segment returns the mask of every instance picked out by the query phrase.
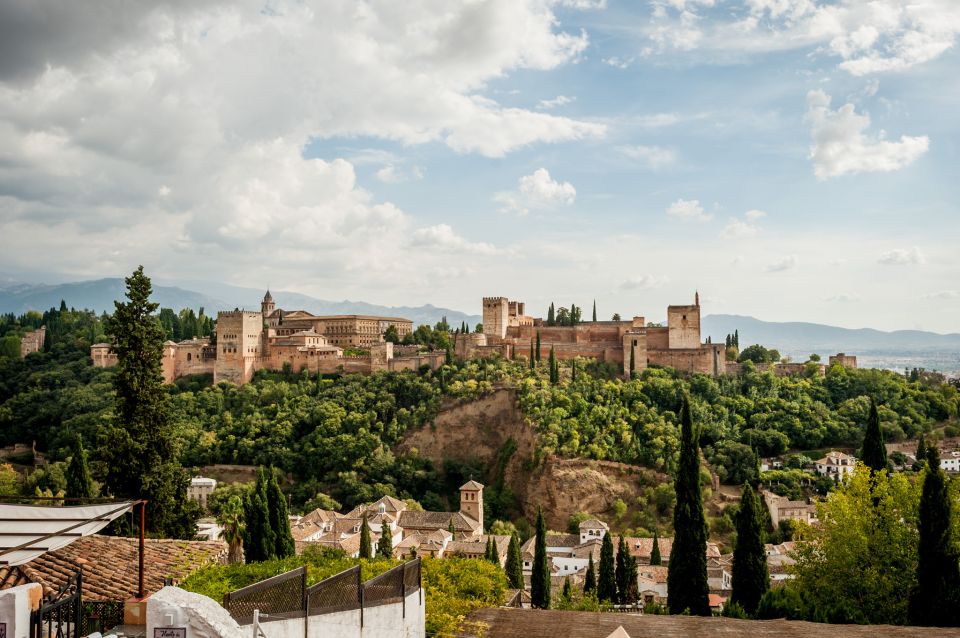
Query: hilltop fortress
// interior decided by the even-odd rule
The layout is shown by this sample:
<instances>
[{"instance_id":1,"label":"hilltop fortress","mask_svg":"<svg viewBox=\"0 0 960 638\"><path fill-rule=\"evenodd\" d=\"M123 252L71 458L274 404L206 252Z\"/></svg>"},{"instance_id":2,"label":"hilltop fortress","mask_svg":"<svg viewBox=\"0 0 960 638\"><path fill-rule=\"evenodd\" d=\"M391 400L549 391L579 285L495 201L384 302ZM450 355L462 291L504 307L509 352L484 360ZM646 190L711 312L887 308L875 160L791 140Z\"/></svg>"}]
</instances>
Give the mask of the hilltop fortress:
<instances>
[{"instance_id":1,"label":"hilltop fortress","mask_svg":"<svg viewBox=\"0 0 960 638\"><path fill-rule=\"evenodd\" d=\"M456 352L459 357L470 358L498 354L505 357L528 356L539 336L541 358L547 356L552 347L557 359L590 358L614 363L622 368L624 375L630 375L633 360L633 371L640 373L650 365L670 366L683 371L717 375L726 373L725 349L723 344L701 343L699 294L695 294L693 305L670 305L667 309L667 327L647 326L644 316L635 316L631 320L584 322L569 326L549 326L543 319L525 315L525 303L501 297L483 297L483 332L457 336Z\"/></svg>"}]
</instances>

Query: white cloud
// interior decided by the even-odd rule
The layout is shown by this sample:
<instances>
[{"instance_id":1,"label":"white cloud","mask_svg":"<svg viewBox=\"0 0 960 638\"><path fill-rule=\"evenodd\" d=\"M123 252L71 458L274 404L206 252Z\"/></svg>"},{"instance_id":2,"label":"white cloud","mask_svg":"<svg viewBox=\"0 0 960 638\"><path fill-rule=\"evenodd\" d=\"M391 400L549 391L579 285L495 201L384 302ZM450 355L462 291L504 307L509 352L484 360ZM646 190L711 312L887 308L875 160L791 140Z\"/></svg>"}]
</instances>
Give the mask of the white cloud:
<instances>
[{"instance_id":1,"label":"white cloud","mask_svg":"<svg viewBox=\"0 0 960 638\"><path fill-rule=\"evenodd\" d=\"M675 165L677 161L677 155L674 150L656 146L631 145L617 147L617 151L626 157L652 170L658 170Z\"/></svg>"},{"instance_id":2,"label":"white cloud","mask_svg":"<svg viewBox=\"0 0 960 638\"><path fill-rule=\"evenodd\" d=\"M798 260L795 255L788 255L764 267L764 272L782 272L792 270L797 267Z\"/></svg>"},{"instance_id":3,"label":"white cloud","mask_svg":"<svg viewBox=\"0 0 960 638\"><path fill-rule=\"evenodd\" d=\"M839 0L835 2L820 0L748 0L740 6L734 6L723 16L712 13L709 20L699 13L699 5L710 7L715 3L677 0L654 0L653 20L646 33L650 42L643 52L648 55L700 50L716 55L744 55L806 48L839 59L838 67L856 76L880 72L902 70L935 59L954 46L960 30L960 4L953 0L927 0L920 2L908 0Z\"/></svg>"},{"instance_id":4,"label":"white cloud","mask_svg":"<svg viewBox=\"0 0 960 638\"><path fill-rule=\"evenodd\" d=\"M747 219L753 221L766 217L768 215L765 211L754 209L747 211L744 215Z\"/></svg>"},{"instance_id":5,"label":"white cloud","mask_svg":"<svg viewBox=\"0 0 960 638\"><path fill-rule=\"evenodd\" d=\"M422 179L424 172L423 167L415 166L406 169L394 164L387 164L376 171L375 176L381 181L385 183L399 183L412 180Z\"/></svg>"},{"instance_id":6,"label":"white cloud","mask_svg":"<svg viewBox=\"0 0 960 638\"><path fill-rule=\"evenodd\" d=\"M518 181L517 190L495 193L493 200L501 205L500 212L512 212L524 215L533 210L549 210L571 205L576 201L576 190L570 182L561 182L553 179L546 168L539 168L529 175L521 177Z\"/></svg>"},{"instance_id":7,"label":"white cloud","mask_svg":"<svg viewBox=\"0 0 960 638\"><path fill-rule=\"evenodd\" d=\"M678 199L669 206L667 210L667 215L687 220L692 220L702 222L708 221L713 218L711 214L706 213L700 204L699 200L690 200Z\"/></svg>"},{"instance_id":8,"label":"white cloud","mask_svg":"<svg viewBox=\"0 0 960 638\"><path fill-rule=\"evenodd\" d=\"M607 8L607 0L558 0L557 4L573 9L584 10L601 10Z\"/></svg>"},{"instance_id":9,"label":"white cloud","mask_svg":"<svg viewBox=\"0 0 960 638\"><path fill-rule=\"evenodd\" d=\"M960 291L952 289L948 289L922 295L921 299L930 300L947 300L960 298Z\"/></svg>"},{"instance_id":10,"label":"white cloud","mask_svg":"<svg viewBox=\"0 0 960 638\"><path fill-rule=\"evenodd\" d=\"M569 97L562 95L558 95L554 99L542 100L538 103L538 108L543 109L550 109L568 104L576 100L576 97Z\"/></svg>"},{"instance_id":11,"label":"white cloud","mask_svg":"<svg viewBox=\"0 0 960 638\"><path fill-rule=\"evenodd\" d=\"M662 277L649 274L642 274L631 276L620 284L619 289L624 291L629 290L651 289L661 287L670 281L667 277Z\"/></svg>"},{"instance_id":12,"label":"white cloud","mask_svg":"<svg viewBox=\"0 0 960 638\"><path fill-rule=\"evenodd\" d=\"M813 163L815 175L820 179L864 172L894 171L908 165L928 151L929 140L927 136L902 136L898 142L885 141L883 131L876 138L864 134L870 125L870 116L855 113L854 104L848 103L834 111L830 109L830 96L821 90L813 90L807 94L807 119L810 124L813 141L809 156Z\"/></svg>"},{"instance_id":13,"label":"white cloud","mask_svg":"<svg viewBox=\"0 0 960 638\"><path fill-rule=\"evenodd\" d=\"M856 293L842 292L825 298L826 301L840 303L852 303L862 301L862 296Z\"/></svg>"},{"instance_id":14,"label":"white cloud","mask_svg":"<svg viewBox=\"0 0 960 638\"><path fill-rule=\"evenodd\" d=\"M884 265L919 265L924 264L926 260L925 256L917 246L907 248L898 248L885 252L879 257L878 262Z\"/></svg>"},{"instance_id":15,"label":"white cloud","mask_svg":"<svg viewBox=\"0 0 960 638\"><path fill-rule=\"evenodd\" d=\"M741 239L755 236L759 229L754 225L738 219L731 219L723 229L720 236L724 239Z\"/></svg>"},{"instance_id":16,"label":"white cloud","mask_svg":"<svg viewBox=\"0 0 960 638\"><path fill-rule=\"evenodd\" d=\"M621 69L626 69L634 62L635 58L629 57L610 56L602 59L602 62L610 66Z\"/></svg>"},{"instance_id":17,"label":"white cloud","mask_svg":"<svg viewBox=\"0 0 960 638\"><path fill-rule=\"evenodd\" d=\"M412 245L452 253L460 253L464 252L485 255L490 255L498 252L492 244L486 243L473 243L456 234L450 226L446 224L437 225L418 229L412 233Z\"/></svg>"}]
</instances>

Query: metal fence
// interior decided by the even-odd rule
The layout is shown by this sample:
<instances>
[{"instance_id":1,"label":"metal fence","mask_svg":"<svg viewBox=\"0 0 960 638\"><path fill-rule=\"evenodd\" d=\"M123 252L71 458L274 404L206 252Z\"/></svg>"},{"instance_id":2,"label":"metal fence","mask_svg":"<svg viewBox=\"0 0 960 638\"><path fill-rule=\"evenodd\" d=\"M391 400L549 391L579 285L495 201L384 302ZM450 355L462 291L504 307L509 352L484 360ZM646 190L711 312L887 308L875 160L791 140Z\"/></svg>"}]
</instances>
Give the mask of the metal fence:
<instances>
[{"instance_id":1,"label":"metal fence","mask_svg":"<svg viewBox=\"0 0 960 638\"><path fill-rule=\"evenodd\" d=\"M85 636L95 632L105 633L114 627L123 624L124 606L123 601L83 601L81 607L81 630L80 635Z\"/></svg>"},{"instance_id":2,"label":"metal fence","mask_svg":"<svg viewBox=\"0 0 960 638\"><path fill-rule=\"evenodd\" d=\"M271 578L225 595L223 606L239 624L245 625L253 623L254 609L261 613L260 620L265 622L355 610L361 610L361 624L363 609L392 603L405 602L406 596L421 589L421 563L419 558L400 565L364 583L361 580L361 570L358 565L306 588L306 568L302 567Z\"/></svg>"}]
</instances>

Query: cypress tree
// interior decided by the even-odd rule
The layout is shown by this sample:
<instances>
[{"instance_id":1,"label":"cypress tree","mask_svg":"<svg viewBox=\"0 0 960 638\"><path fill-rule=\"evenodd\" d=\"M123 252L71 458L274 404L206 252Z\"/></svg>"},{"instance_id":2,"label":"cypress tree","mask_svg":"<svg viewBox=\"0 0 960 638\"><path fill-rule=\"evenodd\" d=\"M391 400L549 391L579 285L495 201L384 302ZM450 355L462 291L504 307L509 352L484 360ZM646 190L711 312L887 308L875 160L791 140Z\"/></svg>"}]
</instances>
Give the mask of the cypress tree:
<instances>
[{"instance_id":1,"label":"cypress tree","mask_svg":"<svg viewBox=\"0 0 960 638\"><path fill-rule=\"evenodd\" d=\"M551 586L549 565L546 550L546 524L542 513L542 509L538 508L536 523L534 560L531 577L531 601L534 608L548 609L550 605L550 590Z\"/></svg>"},{"instance_id":2,"label":"cypress tree","mask_svg":"<svg viewBox=\"0 0 960 638\"><path fill-rule=\"evenodd\" d=\"M887 471L887 463L886 450L876 405L873 399L871 399L869 416L861 452L861 458L864 463L875 472L883 471Z\"/></svg>"},{"instance_id":3,"label":"cypress tree","mask_svg":"<svg viewBox=\"0 0 960 638\"><path fill-rule=\"evenodd\" d=\"M126 302L115 302L115 311L107 326L118 361L113 378L116 400L114 422L101 429L98 439L108 469L104 490L117 498L147 498L147 531L163 536L192 538L196 535L195 520L199 511L187 496L189 478L177 461L174 451L168 392L164 385L161 367L165 332L155 315L159 305L149 300L153 289L141 266L126 280Z\"/></svg>"},{"instance_id":4,"label":"cypress tree","mask_svg":"<svg viewBox=\"0 0 960 638\"><path fill-rule=\"evenodd\" d=\"M537 363L539 363L541 359L541 340L540 333L541 332L537 331L536 336L536 349L535 354Z\"/></svg>"},{"instance_id":5,"label":"cypress tree","mask_svg":"<svg viewBox=\"0 0 960 638\"><path fill-rule=\"evenodd\" d=\"M532 337L530 343L529 362L529 366L531 370L535 368L535 361L534 342Z\"/></svg>"},{"instance_id":6,"label":"cypress tree","mask_svg":"<svg viewBox=\"0 0 960 638\"><path fill-rule=\"evenodd\" d=\"M571 381L576 383L578 376L578 368L576 358L571 363Z\"/></svg>"},{"instance_id":7,"label":"cypress tree","mask_svg":"<svg viewBox=\"0 0 960 638\"><path fill-rule=\"evenodd\" d=\"M650 558L650 566L658 566L662 564L661 554L659 546L658 531L655 527Z\"/></svg>"},{"instance_id":8,"label":"cypress tree","mask_svg":"<svg viewBox=\"0 0 960 638\"><path fill-rule=\"evenodd\" d=\"M554 304L552 301L548 309L547 320L547 325L552 327L555 323L555 311Z\"/></svg>"},{"instance_id":9,"label":"cypress tree","mask_svg":"<svg viewBox=\"0 0 960 638\"><path fill-rule=\"evenodd\" d=\"M769 577L764 545L764 529L759 500L748 482L743 489L740 507L736 517L737 538L733 557L731 602L739 604L748 614L755 614L762 595L769 589Z\"/></svg>"},{"instance_id":10,"label":"cypress tree","mask_svg":"<svg viewBox=\"0 0 960 638\"><path fill-rule=\"evenodd\" d=\"M500 563L500 559L499 552L497 546L495 537L490 536L490 561L499 567Z\"/></svg>"},{"instance_id":11,"label":"cypress tree","mask_svg":"<svg viewBox=\"0 0 960 638\"><path fill-rule=\"evenodd\" d=\"M448 345L446 349L445 356L445 365L453 365L453 353L451 347Z\"/></svg>"},{"instance_id":12,"label":"cypress tree","mask_svg":"<svg viewBox=\"0 0 960 638\"><path fill-rule=\"evenodd\" d=\"M524 582L522 570L522 557L519 539L514 532L511 536L505 568L506 574L512 588L519 589L524 589Z\"/></svg>"},{"instance_id":13,"label":"cypress tree","mask_svg":"<svg viewBox=\"0 0 960 638\"><path fill-rule=\"evenodd\" d=\"M362 559L371 559L373 554L371 539L370 528L368 522L366 513L363 514L360 532L360 542L359 557Z\"/></svg>"},{"instance_id":14,"label":"cypress tree","mask_svg":"<svg viewBox=\"0 0 960 638\"><path fill-rule=\"evenodd\" d=\"M593 302L592 319L593 322L597 322L597 316L596 301L594 300Z\"/></svg>"},{"instance_id":15,"label":"cypress tree","mask_svg":"<svg viewBox=\"0 0 960 638\"><path fill-rule=\"evenodd\" d=\"M634 378L635 374L635 346L634 347L631 342L630 356L629 367L630 379Z\"/></svg>"},{"instance_id":16,"label":"cypress tree","mask_svg":"<svg viewBox=\"0 0 960 638\"><path fill-rule=\"evenodd\" d=\"M629 569L628 565L629 561L629 555L626 543L622 534L619 537L615 565L615 577L617 588L617 602L621 604L625 603L626 594L628 589L628 585Z\"/></svg>"},{"instance_id":17,"label":"cypress tree","mask_svg":"<svg viewBox=\"0 0 960 638\"><path fill-rule=\"evenodd\" d=\"M587 594L595 591L597 586L596 579L596 575L593 558L593 553L591 552L589 556L588 565L583 588L584 594Z\"/></svg>"},{"instance_id":18,"label":"cypress tree","mask_svg":"<svg viewBox=\"0 0 960 638\"><path fill-rule=\"evenodd\" d=\"M244 518L246 525L244 536L244 552L247 562L256 562L268 560L274 557L276 549L275 535L271 525L268 502L267 481L264 468L260 467L258 471L257 481L247 496L244 509Z\"/></svg>"},{"instance_id":19,"label":"cypress tree","mask_svg":"<svg viewBox=\"0 0 960 638\"><path fill-rule=\"evenodd\" d=\"M450 533L455 535L456 531L456 530L452 516L448 523L448 530Z\"/></svg>"},{"instance_id":20,"label":"cypress tree","mask_svg":"<svg viewBox=\"0 0 960 638\"><path fill-rule=\"evenodd\" d=\"M86 449L84 449L81 436L77 434L74 438L71 448L71 457L66 472L66 496L70 498L91 498L95 496L94 484L89 471Z\"/></svg>"},{"instance_id":21,"label":"cypress tree","mask_svg":"<svg viewBox=\"0 0 960 638\"><path fill-rule=\"evenodd\" d=\"M738 350L739 348L739 336L738 329L736 329L733 338L733 344Z\"/></svg>"},{"instance_id":22,"label":"cypress tree","mask_svg":"<svg viewBox=\"0 0 960 638\"><path fill-rule=\"evenodd\" d=\"M556 362L554 346L551 346L549 357L549 378L551 383L554 384L558 383L559 379L559 375Z\"/></svg>"},{"instance_id":23,"label":"cypress tree","mask_svg":"<svg viewBox=\"0 0 960 638\"><path fill-rule=\"evenodd\" d=\"M274 469L270 469L270 479L267 485L267 504L269 515L270 526L274 536L274 548L273 557L278 558L285 558L295 554L295 546L290 527L286 500L281 490Z\"/></svg>"},{"instance_id":24,"label":"cypress tree","mask_svg":"<svg viewBox=\"0 0 960 638\"><path fill-rule=\"evenodd\" d=\"M634 556L628 554L627 567L626 589L623 594L624 602L628 604L636 603L639 599L638 570L638 559Z\"/></svg>"},{"instance_id":25,"label":"cypress tree","mask_svg":"<svg viewBox=\"0 0 960 638\"><path fill-rule=\"evenodd\" d=\"M916 454L916 460L918 464L922 464L927 458L928 454L926 445L925 436L921 434L919 437L918 442Z\"/></svg>"},{"instance_id":26,"label":"cypress tree","mask_svg":"<svg viewBox=\"0 0 960 638\"><path fill-rule=\"evenodd\" d=\"M676 504L674 512L674 525L675 533L671 552L668 575L668 601L671 614L680 614L686 611L693 615L709 616L712 612L709 607L706 556L707 527L704 515L699 472L700 468L699 433L692 422L688 395L684 394L680 413L681 431L681 445L675 480Z\"/></svg>"},{"instance_id":27,"label":"cypress tree","mask_svg":"<svg viewBox=\"0 0 960 638\"><path fill-rule=\"evenodd\" d=\"M614 558L614 551L610 533L604 534L601 546L598 585L598 598L600 602L616 602L617 598L617 588Z\"/></svg>"},{"instance_id":28,"label":"cypress tree","mask_svg":"<svg viewBox=\"0 0 960 638\"><path fill-rule=\"evenodd\" d=\"M918 582L910 595L908 613L910 624L928 626L960 626L960 559L952 537L951 520L951 499L946 474L940 469L938 450L934 444L928 448L928 462L921 495L918 524L919 532L919 553L916 573Z\"/></svg>"},{"instance_id":29,"label":"cypress tree","mask_svg":"<svg viewBox=\"0 0 960 638\"><path fill-rule=\"evenodd\" d=\"M562 597L565 602L569 603L571 598L571 585L570 580L568 575L564 580L564 583L562 591Z\"/></svg>"},{"instance_id":30,"label":"cypress tree","mask_svg":"<svg viewBox=\"0 0 960 638\"><path fill-rule=\"evenodd\" d=\"M381 534L377 544L377 556L385 558L393 558L391 531L389 526L385 520L382 520Z\"/></svg>"},{"instance_id":31,"label":"cypress tree","mask_svg":"<svg viewBox=\"0 0 960 638\"><path fill-rule=\"evenodd\" d=\"M488 536L486 541L484 555L484 559L489 561L491 558L491 538L492 537Z\"/></svg>"}]
</instances>

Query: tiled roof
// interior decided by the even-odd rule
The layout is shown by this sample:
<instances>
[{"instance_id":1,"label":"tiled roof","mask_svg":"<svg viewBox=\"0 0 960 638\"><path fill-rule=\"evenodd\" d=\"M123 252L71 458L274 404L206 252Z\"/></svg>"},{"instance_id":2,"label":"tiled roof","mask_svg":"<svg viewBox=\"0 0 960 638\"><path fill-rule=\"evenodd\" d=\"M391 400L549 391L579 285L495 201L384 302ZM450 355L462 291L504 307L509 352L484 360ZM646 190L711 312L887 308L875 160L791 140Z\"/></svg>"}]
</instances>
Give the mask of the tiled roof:
<instances>
[{"instance_id":1,"label":"tiled roof","mask_svg":"<svg viewBox=\"0 0 960 638\"><path fill-rule=\"evenodd\" d=\"M124 601L138 594L138 538L131 538L94 535L80 538L66 547L45 554L19 567L0 566L0 587L6 588L18 583L10 581L35 582L42 586L46 595L61 587L81 564L83 569L83 599L93 601ZM144 586L148 594L163 588L165 577L178 581L207 565L226 560L228 545L221 541L190 541L163 539L145 539ZM20 576L15 578L9 570L19 570Z\"/></svg>"},{"instance_id":2,"label":"tiled roof","mask_svg":"<svg viewBox=\"0 0 960 638\"><path fill-rule=\"evenodd\" d=\"M600 529L609 530L609 526L605 523L597 519L589 519L584 521L579 524L579 529Z\"/></svg>"},{"instance_id":3,"label":"tiled roof","mask_svg":"<svg viewBox=\"0 0 960 638\"><path fill-rule=\"evenodd\" d=\"M479 529L480 523L459 512L451 512L411 511L401 511L399 525L405 529L447 529L452 521L454 529L459 532L473 532Z\"/></svg>"},{"instance_id":4,"label":"tiled roof","mask_svg":"<svg viewBox=\"0 0 960 638\"><path fill-rule=\"evenodd\" d=\"M574 548L580 545L580 538L578 534L548 534L546 536L546 545L548 550L548 554L557 554L556 550L551 551L551 548L563 548L572 552ZM534 552L535 537L531 537L521 546L521 551L524 556L533 556Z\"/></svg>"},{"instance_id":5,"label":"tiled roof","mask_svg":"<svg viewBox=\"0 0 960 638\"><path fill-rule=\"evenodd\" d=\"M445 555L457 555L469 557L484 556L486 549L486 544L488 539L493 538L497 548L498 555L503 562L506 558L510 540L510 536L506 535L483 535L470 540L464 540L452 541L446 546Z\"/></svg>"},{"instance_id":6,"label":"tiled roof","mask_svg":"<svg viewBox=\"0 0 960 638\"><path fill-rule=\"evenodd\" d=\"M484 485L474 480L470 480L462 486L461 486L460 490L482 490L484 487Z\"/></svg>"},{"instance_id":7,"label":"tiled roof","mask_svg":"<svg viewBox=\"0 0 960 638\"><path fill-rule=\"evenodd\" d=\"M665 566L660 566L642 565L638 567L638 574L640 577L647 578L657 583L666 583L669 570L669 567Z\"/></svg>"}]
</instances>

